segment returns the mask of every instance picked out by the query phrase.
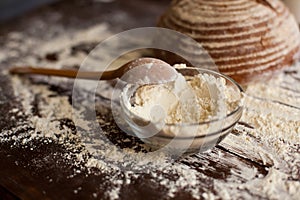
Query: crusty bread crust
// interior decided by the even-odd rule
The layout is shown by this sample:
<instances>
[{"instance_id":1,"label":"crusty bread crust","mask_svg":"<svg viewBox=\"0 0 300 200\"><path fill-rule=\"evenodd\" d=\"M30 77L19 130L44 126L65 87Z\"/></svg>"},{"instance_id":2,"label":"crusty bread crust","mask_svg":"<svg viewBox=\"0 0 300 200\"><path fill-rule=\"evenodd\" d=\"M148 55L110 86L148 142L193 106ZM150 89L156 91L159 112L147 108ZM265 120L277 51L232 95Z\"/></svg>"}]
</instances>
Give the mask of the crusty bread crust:
<instances>
[{"instance_id":1,"label":"crusty bread crust","mask_svg":"<svg viewBox=\"0 0 300 200\"><path fill-rule=\"evenodd\" d=\"M212 1L202 0L177 0L172 2L169 8L160 18L158 22L158 26L175 30L190 36L202 45L202 46L209 54L217 66L220 72L230 76L240 83L244 83L257 79L259 75L266 76L272 74L271 72L291 65L299 55L300 37L299 28L295 19L284 4L277 0L239 0L235 1L229 0L216 0ZM169 60L172 64L180 62L166 52L162 54L165 56L164 60ZM200 55L196 62L204 66L207 64L207 59L203 58ZM184 50L193 57L188 45L181 44Z\"/></svg>"}]
</instances>

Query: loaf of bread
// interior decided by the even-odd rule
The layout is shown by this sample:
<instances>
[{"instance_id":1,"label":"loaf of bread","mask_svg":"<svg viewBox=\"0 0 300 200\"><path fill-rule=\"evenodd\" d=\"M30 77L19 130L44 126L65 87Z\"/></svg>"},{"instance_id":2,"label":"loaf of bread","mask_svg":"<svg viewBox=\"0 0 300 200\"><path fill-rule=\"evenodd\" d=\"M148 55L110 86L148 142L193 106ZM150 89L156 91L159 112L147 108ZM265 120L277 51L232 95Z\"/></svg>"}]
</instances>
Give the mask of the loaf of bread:
<instances>
[{"instance_id":1,"label":"loaf of bread","mask_svg":"<svg viewBox=\"0 0 300 200\"><path fill-rule=\"evenodd\" d=\"M243 83L259 79L263 76L273 73L279 69L290 65L299 57L300 35L298 25L294 17L287 8L280 0L180 0L174 0L167 11L161 16L158 22L158 26L174 30L186 34L194 39L201 44L204 49L208 52L218 68L220 72L230 76L238 82ZM198 64L205 66L207 60L203 59L199 55ZM184 52L192 53L189 49L188 45L184 45ZM164 59L176 62L172 56ZM163 55L168 56L168 54Z\"/></svg>"}]
</instances>

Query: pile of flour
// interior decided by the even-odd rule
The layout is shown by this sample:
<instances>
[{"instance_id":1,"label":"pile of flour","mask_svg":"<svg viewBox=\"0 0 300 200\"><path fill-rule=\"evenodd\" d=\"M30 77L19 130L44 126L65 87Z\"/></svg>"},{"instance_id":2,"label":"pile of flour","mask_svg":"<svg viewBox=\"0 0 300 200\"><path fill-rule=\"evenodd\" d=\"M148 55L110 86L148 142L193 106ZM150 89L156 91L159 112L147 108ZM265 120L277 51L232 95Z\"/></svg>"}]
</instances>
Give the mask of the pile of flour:
<instances>
[{"instance_id":1,"label":"pile of flour","mask_svg":"<svg viewBox=\"0 0 300 200\"><path fill-rule=\"evenodd\" d=\"M165 84L151 85L145 85L138 88L135 93L133 98L135 103L131 104L127 103L128 109L145 120L154 122L163 121L168 124L191 123L197 123L207 121L215 118L219 118L223 117L235 108L237 108L239 99L238 99L236 94L234 99L234 93L233 88L227 88L225 79L221 77L217 78L214 76L206 73L200 74L192 77L190 76L184 77L183 75L179 74L174 82Z\"/></svg>"}]
</instances>

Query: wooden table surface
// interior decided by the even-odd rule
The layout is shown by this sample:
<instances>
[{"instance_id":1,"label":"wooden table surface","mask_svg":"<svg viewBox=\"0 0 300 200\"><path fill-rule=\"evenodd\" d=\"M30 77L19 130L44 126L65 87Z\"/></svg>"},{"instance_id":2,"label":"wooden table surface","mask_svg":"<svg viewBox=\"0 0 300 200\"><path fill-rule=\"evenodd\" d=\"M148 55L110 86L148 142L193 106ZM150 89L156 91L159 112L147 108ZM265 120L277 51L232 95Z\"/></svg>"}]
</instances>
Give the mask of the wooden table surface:
<instances>
[{"instance_id":1,"label":"wooden table surface","mask_svg":"<svg viewBox=\"0 0 300 200\"><path fill-rule=\"evenodd\" d=\"M69 110L65 110L72 96L73 80L42 77L13 77L6 72L9 67L15 65L36 65L77 68L91 49L102 40L115 33L137 27L154 26L158 17L168 5L169 1L131 0L94 1L90 0L65 0L42 8L0 25L0 113L0 199L134 199L296 199L300 199L300 128L298 128L300 116L300 88L299 67L282 73L280 81L273 85L274 81L267 82L259 87L266 87L263 93L252 91L254 108L246 106L245 112L254 113L252 117L260 115L259 110L269 106L281 111L284 117L274 114L272 108L266 116L275 121L285 120L282 128L277 122L272 129L267 130L263 128L263 119L256 119L245 115L231 134L222 142L210 151L185 157L177 161L165 171L156 170L139 172L128 179L126 169L115 174L113 169L103 170L99 167L90 167L85 163L95 155L82 153L86 150L84 144L80 146L76 138L80 137L80 131L76 130L75 123L70 116ZM111 142L122 149L131 149L142 142L124 134L115 126L106 98L98 96L99 108L96 119L101 119L101 127ZM74 135L74 138L66 137L64 142L53 139L52 126L62 131L58 134ZM268 94L269 90L281 90L278 98ZM31 133L42 135L29 140ZM78 161L78 155L87 155L82 160ZM106 162L104 154L97 159ZM294 118L286 120L290 112ZM287 126L297 126L291 129Z\"/></svg>"}]
</instances>

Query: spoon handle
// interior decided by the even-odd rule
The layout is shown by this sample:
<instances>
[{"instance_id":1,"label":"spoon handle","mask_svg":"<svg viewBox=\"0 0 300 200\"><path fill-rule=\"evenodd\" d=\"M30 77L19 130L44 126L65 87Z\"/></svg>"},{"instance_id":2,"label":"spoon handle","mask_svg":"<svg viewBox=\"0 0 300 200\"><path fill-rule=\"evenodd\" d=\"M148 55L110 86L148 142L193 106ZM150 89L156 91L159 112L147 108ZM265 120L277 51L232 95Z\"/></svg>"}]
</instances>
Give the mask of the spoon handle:
<instances>
[{"instance_id":1,"label":"spoon handle","mask_svg":"<svg viewBox=\"0 0 300 200\"><path fill-rule=\"evenodd\" d=\"M71 69L60 69L44 68L25 66L27 67L14 67L10 69L10 73L15 74L34 74L39 75L56 76L70 78L90 79L91 80L110 80L116 78L114 74L115 71L96 72L90 71L82 71Z\"/></svg>"}]
</instances>

